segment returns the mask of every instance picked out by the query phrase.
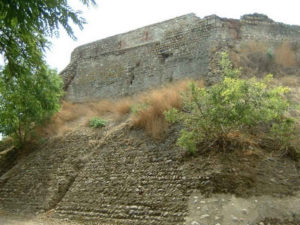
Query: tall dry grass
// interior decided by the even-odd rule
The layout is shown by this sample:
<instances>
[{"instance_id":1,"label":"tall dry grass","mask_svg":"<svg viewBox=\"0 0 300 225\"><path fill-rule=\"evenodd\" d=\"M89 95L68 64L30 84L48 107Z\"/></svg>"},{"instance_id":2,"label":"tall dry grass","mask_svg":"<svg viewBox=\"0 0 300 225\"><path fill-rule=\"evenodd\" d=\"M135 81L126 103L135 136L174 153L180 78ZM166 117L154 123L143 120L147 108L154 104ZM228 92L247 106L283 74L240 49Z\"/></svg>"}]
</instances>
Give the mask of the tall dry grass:
<instances>
[{"instance_id":1,"label":"tall dry grass","mask_svg":"<svg viewBox=\"0 0 300 225\"><path fill-rule=\"evenodd\" d=\"M267 45L268 47L267 43L259 41L248 41L250 42L246 42L243 46L242 44L240 51L240 54L246 54L250 53L259 52L265 54L266 54L267 50Z\"/></svg>"},{"instance_id":2,"label":"tall dry grass","mask_svg":"<svg viewBox=\"0 0 300 225\"><path fill-rule=\"evenodd\" d=\"M93 117L100 116L113 112L113 106L112 102L106 100L102 100L97 102L79 103L72 103L64 101L62 102L62 106L59 112L54 115L50 120L48 124L38 131L44 135L53 136L60 136L74 129L83 125L87 124L89 119Z\"/></svg>"},{"instance_id":3,"label":"tall dry grass","mask_svg":"<svg viewBox=\"0 0 300 225\"><path fill-rule=\"evenodd\" d=\"M158 139L162 137L165 132L166 132L168 125L165 119L164 112L172 107L179 109L182 105L181 93L187 89L190 82L189 80L185 80L171 85L169 85L163 88L154 90L145 94L139 98L140 104L144 104L146 106L133 115L133 125L136 127L143 128L149 134L153 137ZM198 82L198 86L203 86L203 82Z\"/></svg>"},{"instance_id":4,"label":"tall dry grass","mask_svg":"<svg viewBox=\"0 0 300 225\"><path fill-rule=\"evenodd\" d=\"M276 48L275 53L275 59L276 63L282 66L287 67L296 66L295 53L292 49L292 47L290 43L286 42L284 42L280 47Z\"/></svg>"},{"instance_id":5,"label":"tall dry grass","mask_svg":"<svg viewBox=\"0 0 300 225\"><path fill-rule=\"evenodd\" d=\"M287 67L295 66L296 65L295 52L293 49L294 48L291 43L287 42L283 42L282 44L274 49L274 55L275 63L282 66ZM245 44L241 46L240 53L242 55L254 53L261 53L261 54L266 56L268 49L269 44L265 42L255 41L250 41Z\"/></svg>"},{"instance_id":6,"label":"tall dry grass","mask_svg":"<svg viewBox=\"0 0 300 225\"><path fill-rule=\"evenodd\" d=\"M61 110L53 116L47 126L43 127L39 132L49 136L60 136L78 127L87 125L89 119L93 117L102 117L106 118L108 117L113 120L119 120L125 116L131 116L133 125L134 127L143 129L154 138L160 138L167 128L167 123L164 116L164 111L172 107L180 108L182 104L180 93L187 89L190 80L185 80L183 81L175 82L162 88L147 91L132 97L122 98L115 101L103 100L95 102L81 103L77 103L63 102ZM146 106L137 110L133 113L133 109L141 105ZM200 86L204 84L202 82L198 82Z\"/></svg>"}]
</instances>

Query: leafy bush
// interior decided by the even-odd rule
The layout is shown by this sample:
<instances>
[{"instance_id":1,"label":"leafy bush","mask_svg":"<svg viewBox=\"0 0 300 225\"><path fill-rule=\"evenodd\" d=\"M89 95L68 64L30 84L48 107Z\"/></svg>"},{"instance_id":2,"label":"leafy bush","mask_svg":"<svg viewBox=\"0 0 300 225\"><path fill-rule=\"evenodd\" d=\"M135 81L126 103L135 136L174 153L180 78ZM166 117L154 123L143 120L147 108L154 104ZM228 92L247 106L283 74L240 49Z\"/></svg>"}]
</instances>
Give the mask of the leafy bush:
<instances>
[{"instance_id":1,"label":"leafy bush","mask_svg":"<svg viewBox=\"0 0 300 225\"><path fill-rule=\"evenodd\" d=\"M105 127L107 123L107 121L101 118L94 117L96 118L91 118L93 119L89 120L89 126L95 128Z\"/></svg>"},{"instance_id":2,"label":"leafy bush","mask_svg":"<svg viewBox=\"0 0 300 225\"><path fill-rule=\"evenodd\" d=\"M206 88L199 88L192 82L188 91L183 97L184 106L181 111L173 108L164 114L169 122L181 122L183 127L181 134L178 140L178 144L187 149L190 153L195 153L199 144L203 146L220 148L225 151L228 144L233 133L249 133L263 129L263 132L274 138L279 139L281 148L286 148L294 131L295 125L293 118L287 117L286 113L289 107L289 103L284 94L289 93L289 88L280 86L274 87L271 86L272 74L267 75L264 80L260 81L255 78L245 79L240 78L240 70L233 69L227 53L223 53L221 61L222 73L223 78L221 82Z\"/></svg>"}]
</instances>

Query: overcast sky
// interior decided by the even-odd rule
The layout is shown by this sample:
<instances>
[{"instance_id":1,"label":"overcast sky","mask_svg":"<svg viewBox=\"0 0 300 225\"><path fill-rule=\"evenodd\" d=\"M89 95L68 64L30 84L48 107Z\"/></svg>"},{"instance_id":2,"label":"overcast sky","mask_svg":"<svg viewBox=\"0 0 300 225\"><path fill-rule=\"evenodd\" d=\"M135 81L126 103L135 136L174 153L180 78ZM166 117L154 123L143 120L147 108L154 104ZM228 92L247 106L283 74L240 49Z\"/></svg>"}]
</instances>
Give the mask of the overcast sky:
<instances>
[{"instance_id":1,"label":"overcast sky","mask_svg":"<svg viewBox=\"0 0 300 225\"><path fill-rule=\"evenodd\" d=\"M256 12L265 14L275 21L289 24L300 25L300 0L97 0L97 7L86 8L81 5L79 0L69 0L71 6L75 9L83 11L82 17L85 17L88 23L82 31L75 29L75 33L78 39L77 41L73 41L62 31L59 38L51 40L53 44L51 49L47 54L46 60L52 68L56 68L59 72L66 67L70 60L70 56L73 49L77 46L131 30L193 12L198 16L202 18L208 15L215 14L221 17L234 18L238 19L242 15Z\"/></svg>"}]
</instances>

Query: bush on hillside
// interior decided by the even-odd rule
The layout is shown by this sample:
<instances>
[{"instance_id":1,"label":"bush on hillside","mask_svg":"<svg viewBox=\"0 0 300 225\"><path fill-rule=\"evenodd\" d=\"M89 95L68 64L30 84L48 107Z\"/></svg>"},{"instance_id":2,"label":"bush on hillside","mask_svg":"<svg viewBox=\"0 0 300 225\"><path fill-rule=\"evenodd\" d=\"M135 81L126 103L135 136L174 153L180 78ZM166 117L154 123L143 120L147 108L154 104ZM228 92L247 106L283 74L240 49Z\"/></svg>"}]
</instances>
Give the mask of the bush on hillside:
<instances>
[{"instance_id":1,"label":"bush on hillside","mask_svg":"<svg viewBox=\"0 0 300 225\"><path fill-rule=\"evenodd\" d=\"M286 115L289 108L289 103L285 95L289 92L289 88L281 86L271 86L272 74L267 75L262 81L255 78L245 79L240 79L240 70L233 69L227 53L222 53L221 65L222 81L209 87L198 88L195 83L191 83L188 91L183 97L183 108L180 110L173 108L164 114L169 122L181 122L183 127L181 134L178 140L178 144L187 149L190 153L195 153L199 146L206 146L206 149L217 148L226 151L232 137L238 134L250 134L260 130L269 137L276 138L276 143L280 143L280 148L287 148L290 142L295 129L295 124L294 119Z\"/></svg>"},{"instance_id":2,"label":"bush on hillside","mask_svg":"<svg viewBox=\"0 0 300 225\"><path fill-rule=\"evenodd\" d=\"M107 123L107 121L101 118L95 117L90 120L89 121L89 126L95 128L105 127Z\"/></svg>"}]
</instances>

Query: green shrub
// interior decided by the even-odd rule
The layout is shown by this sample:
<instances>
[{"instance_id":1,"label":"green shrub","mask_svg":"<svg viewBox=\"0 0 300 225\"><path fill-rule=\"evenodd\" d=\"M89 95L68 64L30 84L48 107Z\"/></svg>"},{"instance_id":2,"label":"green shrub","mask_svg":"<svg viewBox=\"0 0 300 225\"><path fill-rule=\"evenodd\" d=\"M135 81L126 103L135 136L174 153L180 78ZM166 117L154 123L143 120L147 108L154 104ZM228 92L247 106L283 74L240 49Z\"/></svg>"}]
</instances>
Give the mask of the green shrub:
<instances>
[{"instance_id":1,"label":"green shrub","mask_svg":"<svg viewBox=\"0 0 300 225\"><path fill-rule=\"evenodd\" d=\"M269 60L270 58L270 60L273 59L274 55L273 49L269 48L268 47L266 54Z\"/></svg>"},{"instance_id":2,"label":"green shrub","mask_svg":"<svg viewBox=\"0 0 300 225\"><path fill-rule=\"evenodd\" d=\"M105 127L107 123L107 121L101 118L94 117L94 119L93 117L90 121L89 119L89 126L95 128Z\"/></svg>"},{"instance_id":3,"label":"green shrub","mask_svg":"<svg viewBox=\"0 0 300 225\"><path fill-rule=\"evenodd\" d=\"M286 113L289 107L289 102L285 97L285 93L289 92L289 88L280 86L271 87L272 74L267 75L265 79L260 81L255 78L245 79L240 78L240 70L234 70L230 61L227 53L223 53L221 62L222 72L222 82L208 87L200 88L195 85L195 83L191 83L188 91L183 97L184 106L181 112L174 108L164 113L169 122L181 122L183 127L181 134L178 140L178 144L187 149L190 153L195 153L199 144L214 147L218 147L225 150L228 143L230 134L237 133L251 133L261 130L269 136L280 140L280 145L284 146L288 144L295 129L295 124L293 119L288 117Z\"/></svg>"}]
</instances>

